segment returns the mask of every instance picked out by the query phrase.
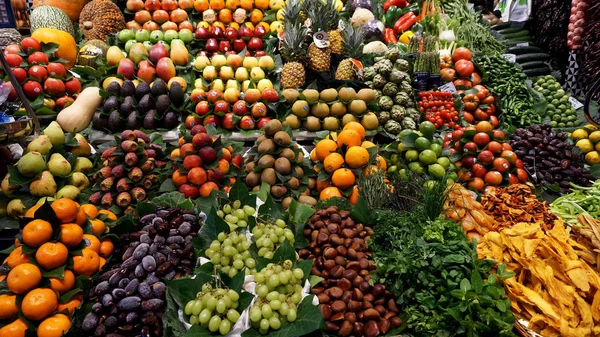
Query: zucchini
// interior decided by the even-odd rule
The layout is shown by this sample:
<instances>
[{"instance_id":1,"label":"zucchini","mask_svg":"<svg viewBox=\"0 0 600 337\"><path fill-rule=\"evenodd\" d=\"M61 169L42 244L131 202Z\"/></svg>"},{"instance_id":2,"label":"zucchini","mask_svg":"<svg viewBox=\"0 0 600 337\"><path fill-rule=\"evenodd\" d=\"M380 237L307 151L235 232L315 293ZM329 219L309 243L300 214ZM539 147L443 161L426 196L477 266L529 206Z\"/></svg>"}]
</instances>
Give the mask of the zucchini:
<instances>
[{"instance_id":1,"label":"zucchini","mask_svg":"<svg viewBox=\"0 0 600 337\"><path fill-rule=\"evenodd\" d=\"M532 54L527 54L517 55L516 58L516 62L519 63L523 63L535 61L546 61L550 59L550 55L549 55L545 53L534 53Z\"/></svg>"},{"instance_id":2,"label":"zucchini","mask_svg":"<svg viewBox=\"0 0 600 337\"><path fill-rule=\"evenodd\" d=\"M523 70L523 71L527 76L531 77L542 76L547 75L551 73L551 68L548 66L542 68L538 68Z\"/></svg>"},{"instance_id":3,"label":"zucchini","mask_svg":"<svg viewBox=\"0 0 600 337\"><path fill-rule=\"evenodd\" d=\"M519 65L521 66L523 70L538 68L542 68L548 65L547 64L547 63L543 61L532 61L530 62L520 63Z\"/></svg>"},{"instance_id":4,"label":"zucchini","mask_svg":"<svg viewBox=\"0 0 600 337\"><path fill-rule=\"evenodd\" d=\"M515 33L508 34L504 34L503 37L508 40L515 38L517 38L523 36L529 36L529 31L527 30L522 30L522 31Z\"/></svg>"},{"instance_id":5,"label":"zucchini","mask_svg":"<svg viewBox=\"0 0 600 337\"><path fill-rule=\"evenodd\" d=\"M510 21L505 22L499 23L490 27L491 30L495 30L496 31L504 29L510 28L512 24Z\"/></svg>"},{"instance_id":6,"label":"zucchini","mask_svg":"<svg viewBox=\"0 0 600 337\"><path fill-rule=\"evenodd\" d=\"M541 49L537 47L527 46L516 46L508 48L508 52L517 55L532 53L542 53Z\"/></svg>"},{"instance_id":7,"label":"zucchini","mask_svg":"<svg viewBox=\"0 0 600 337\"><path fill-rule=\"evenodd\" d=\"M519 32L523 30L521 27L510 27L512 28L502 29L504 30L499 30L498 33L502 35L510 34Z\"/></svg>"},{"instance_id":8,"label":"zucchini","mask_svg":"<svg viewBox=\"0 0 600 337\"><path fill-rule=\"evenodd\" d=\"M527 42L531 45L531 38L528 36L524 36L526 37L521 37L503 41L506 45L510 47L515 46L520 43Z\"/></svg>"}]
</instances>

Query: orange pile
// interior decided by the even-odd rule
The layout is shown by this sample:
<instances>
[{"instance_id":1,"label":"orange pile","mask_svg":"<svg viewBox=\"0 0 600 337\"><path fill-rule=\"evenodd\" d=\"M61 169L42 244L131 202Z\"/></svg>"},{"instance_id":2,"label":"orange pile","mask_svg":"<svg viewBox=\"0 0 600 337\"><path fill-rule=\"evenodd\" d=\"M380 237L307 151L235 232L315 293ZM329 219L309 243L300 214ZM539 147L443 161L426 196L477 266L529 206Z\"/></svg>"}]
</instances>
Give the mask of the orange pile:
<instances>
[{"instance_id":1,"label":"orange pile","mask_svg":"<svg viewBox=\"0 0 600 337\"><path fill-rule=\"evenodd\" d=\"M81 305L81 294L76 294L62 304L59 300L60 296L76 288L76 278L83 275L89 277L99 271L112 253L114 246L110 239L103 237L106 227L102 219L116 219L115 215L108 211L98 211L95 206L88 204L81 206L68 198L61 198L52 202L50 206L56 218L42 219L37 210L47 206L43 204L37 204L26 213L25 218L30 220L23 228L19 239L15 239L15 248L3 262L11 269L7 275L0 275L0 280L5 278L7 286L11 293L0 295L0 319L13 321L0 329L0 336L23 337L28 327L24 321L16 316L20 313L37 327L37 335L41 337L59 337L70 328L70 315ZM61 277L47 277L43 276L47 271L57 275L63 270ZM17 296L22 296L22 300L17 302ZM41 284L49 285L42 289Z\"/></svg>"}]
</instances>

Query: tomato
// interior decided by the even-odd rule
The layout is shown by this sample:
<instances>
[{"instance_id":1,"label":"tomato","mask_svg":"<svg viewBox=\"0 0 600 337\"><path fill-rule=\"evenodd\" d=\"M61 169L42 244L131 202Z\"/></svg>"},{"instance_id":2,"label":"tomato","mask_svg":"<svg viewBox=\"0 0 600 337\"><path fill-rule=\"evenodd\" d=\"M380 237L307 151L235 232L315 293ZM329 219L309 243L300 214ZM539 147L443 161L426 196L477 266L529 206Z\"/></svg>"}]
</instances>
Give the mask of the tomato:
<instances>
[{"instance_id":1,"label":"tomato","mask_svg":"<svg viewBox=\"0 0 600 337\"><path fill-rule=\"evenodd\" d=\"M479 98L473 94L468 94L463 97L464 109L468 111L472 111L476 110L479 104Z\"/></svg>"},{"instance_id":2,"label":"tomato","mask_svg":"<svg viewBox=\"0 0 600 337\"><path fill-rule=\"evenodd\" d=\"M484 121L488 120L489 116L489 115L479 108L475 110L474 115L475 119L479 121Z\"/></svg>"},{"instance_id":3,"label":"tomato","mask_svg":"<svg viewBox=\"0 0 600 337\"><path fill-rule=\"evenodd\" d=\"M448 68L446 68L441 70L441 75L442 79L449 82L454 80L456 72L454 69Z\"/></svg>"},{"instance_id":4,"label":"tomato","mask_svg":"<svg viewBox=\"0 0 600 337\"><path fill-rule=\"evenodd\" d=\"M490 94L489 90L482 85L475 85L474 88L478 90L477 95L478 99L481 101L482 101Z\"/></svg>"},{"instance_id":5,"label":"tomato","mask_svg":"<svg viewBox=\"0 0 600 337\"><path fill-rule=\"evenodd\" d=\"M464 87L471 88L473 83L467 80L462 79L458 79L453 82L456 88L457 87ZM462 94L462 92L457 92L458 94Z\"/></svg>"},{"instance_id":6,"label":"tomato","mask_svg":"<svg viewBox=\"0 0 600 337\"><path fill-rule=\"evenodd\" d=\"M467 123L472 124L474 122L474 118L472 114L468 112L464 112L463 114L463 118Z\"/></svg>"},{"instance_id":7,"label":"tomato","mask_svg":"<svg viewBox=\"0 0 600 337\"><path fill-rule=\"evenodd\" d=\"M489 95L483 99L482 102L484 104L490 104L490 105L494 103L495 99L494 96L490 95Z\"/></svg>"},{"instance_id":8,"label":"tomato","mask_svg":"<svg viewBox=\"0 0 600 337\"><path fill-rule=\"evenodd\" d=\"M472 75L474 70L474 66L472 62L468 60L462 59L455 63L455 68L456 72L460 77L464 77L468 78Z\"/></svg>"},{"instance_id":9,"label":"tomato","mask_svg":"<svg viewBox=\"0 0 600 337\"><path fill-rule=\"evenodd\" d=\"M452 58L454 61L456 66L456 62L460 60L469 60L469 62L472 58L472 54L470 50L464 47L458 47L460 48L456 48L452 54Z\"/></svg>"},{"instance_id":10,"label":"tomato","mask_svg":"<svg viewBox=\"0 0 600 337\"><path fill-rule=\"evenodd\" d=\"M473 72L471 79L474 85L480 84L481 80L481 76L476 72Z\"/></svg>"}]
</instances>

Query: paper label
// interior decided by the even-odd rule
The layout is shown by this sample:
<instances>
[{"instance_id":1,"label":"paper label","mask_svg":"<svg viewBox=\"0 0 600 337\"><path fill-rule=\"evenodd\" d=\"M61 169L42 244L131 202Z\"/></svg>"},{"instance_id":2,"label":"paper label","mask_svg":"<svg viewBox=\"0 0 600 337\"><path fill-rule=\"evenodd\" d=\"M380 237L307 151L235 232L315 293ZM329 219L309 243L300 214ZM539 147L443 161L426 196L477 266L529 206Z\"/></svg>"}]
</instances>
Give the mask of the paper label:
<instances>
[{"instance_id":1,"label":"paper label","mask_svg":"<svg viewBox=\"0 0 600 337\"><path fill-rule=\"evenodd\" d=\"M515 63L516 61L516 55L514 54L502 54L502 56L506 58L506 59L512 63Z\"/></svg>"},{"instance_id":2,"label":"paper label","mask_svg":"<svg viewBox=\"0 0 600 337\"><path fill-rule=\"evenodd\" d=\"M522 46L529 46L529 43L527 42L523 42L521 43L517 43L516 45L517 47Z\"/></svg>"},{"instance_id":3,"label":"paper label","mask_svg":"<svg viewBox=\"0 0 600 337\"><path fill-rule=\"evenodd\" d=\"M203 12L203 21L205 21L211 23L215 21L216 19L216 15L214 11L212 10L208 10Z\"/></svg>"},{"instance_id":4,"label":"paper label","mask_svg":"<svg viewBox=\"0 0 600 337\"><path fill-rule=\"evenodd\" d=\"M453 94L455 94L457 91L455 85L451 82L449 82L437 88L441 91L444 92L449 92Z\"/></svg>"},{"instance_id":5,"label":"paper label","mask_svg":"<svg viewBox=\"0 0 600 337\"><path fill-rule=\"evenodd\" d=\"M322 31L319 31L313 35L313 40L315 44L318 48L324 48L329 47L330 44L328 38L327 33Z\"/></svg>"},{"instance_id":6,"label":"paper label","mask_svg":"<svg viewBox=\"0 0 600 337\"><path fill-rule=\"evenodd\" d=\"M584 106L584 105L575 98L571 96L570 96L568 100L571 104L572 106L575 110L579 109Z\"/></svg>"},{"instance_id":7,"label":"paper label","mask_svg":"<svg viewBox=\"0 0 600 337\"><path fill-rule=\"evenodd\" d=\"M246 20L247 18L247 14L245 9L239 8L234 12L233 17L234 21L239 24L243 24Z\"/></svg>"}]
</instances>

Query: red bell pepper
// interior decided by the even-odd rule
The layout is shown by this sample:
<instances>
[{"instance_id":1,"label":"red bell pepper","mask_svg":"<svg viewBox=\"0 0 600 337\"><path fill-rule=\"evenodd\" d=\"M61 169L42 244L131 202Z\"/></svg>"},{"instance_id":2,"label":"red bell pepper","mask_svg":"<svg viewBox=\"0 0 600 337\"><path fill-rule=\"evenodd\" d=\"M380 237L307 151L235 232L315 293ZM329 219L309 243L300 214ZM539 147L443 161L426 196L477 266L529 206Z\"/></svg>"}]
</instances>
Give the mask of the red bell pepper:
<instances>
[{"instance_id":1,"label":"red bell pepper","mask_svg":"<svg viewBox=\"0 0 600 337\"><path fill-rule=\"evenodd\" d=\"M407 20L401 24L400 29L403 33L404 32L408 30L417 22L418 18L414 14Z\"/></svg>"},{"instance_id":2,"label":"red bell pepper","mask_svg":"<svg viewBox=\"0 0 600 337\"><path fill-rule=\"evenodd\" d=\"M397 38L393 29L391 28L386 28L385 31L384 38L384 42L387 44L397 44Z\"/></svg>"},{"instance_id":3,"label":"red bell pepper","mask_svg":"<svg viewBox=\"0 0 600 337\"><path fill-rule=\"evenodd\" d=\"M399 8L403 8L407 6L407 1L405 0L386 0L383 5L383 7L384 13L388 11L389 7L394 6L398 7Z\"/></svg>"},{"instance_id":4,"label":"red bell pepper","mask_svg":"<svg viewBox=\"0 0 600 337\"><path fill-rule=\"evenodd\" d=\"M416 17L414 13L412 12L408 12L401 17L397 20L393 27L394 32L397 34L401 34L404 30L402 30L402 27L404 27L406 22L414 20L416 23ZM411 23L411 25L409 27L413 25Z\"/></svg>"}]
</instances>

